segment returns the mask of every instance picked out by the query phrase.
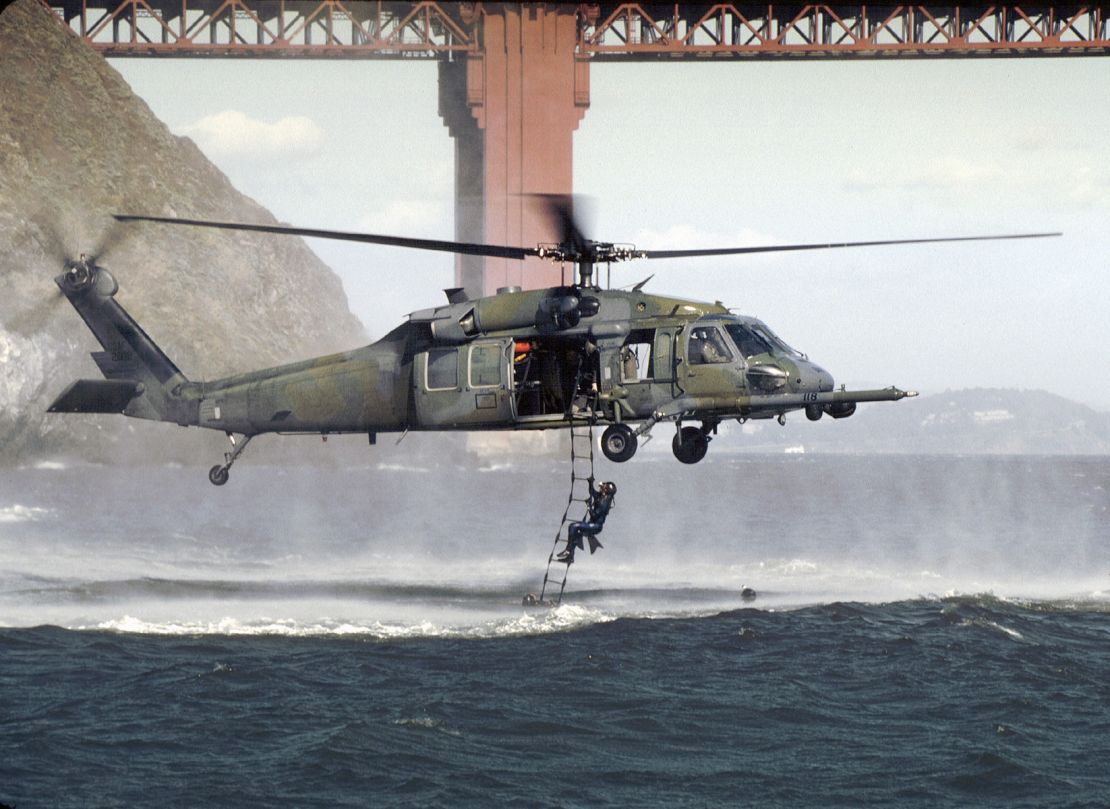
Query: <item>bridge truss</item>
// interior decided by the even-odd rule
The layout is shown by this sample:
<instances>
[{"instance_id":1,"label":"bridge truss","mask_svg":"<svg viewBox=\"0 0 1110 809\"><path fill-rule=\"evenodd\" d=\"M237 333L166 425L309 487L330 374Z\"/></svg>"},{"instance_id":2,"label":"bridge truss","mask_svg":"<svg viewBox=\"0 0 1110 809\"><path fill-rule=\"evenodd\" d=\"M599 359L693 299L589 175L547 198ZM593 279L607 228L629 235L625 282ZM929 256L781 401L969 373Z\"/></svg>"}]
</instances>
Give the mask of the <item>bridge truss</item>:
<instances>
[{"instance_id":1,"label":"bridge truss","mask_svg":"<svg viewBox=\"0 0 1110 809\"><path fill-rule=\"evenodd\" d=\"M609 3L541 4L410 2L363 2L353 0L41 0L104 56L205 56L450 59L483 52L482 18L512 5L527 15L529 6L556 6L577 17L576 58L603 61L690 58L897 58L943 56L1104 55L1110 53L1110 10L1104 5L933 5Z\"/></svg>"}]
</instances>

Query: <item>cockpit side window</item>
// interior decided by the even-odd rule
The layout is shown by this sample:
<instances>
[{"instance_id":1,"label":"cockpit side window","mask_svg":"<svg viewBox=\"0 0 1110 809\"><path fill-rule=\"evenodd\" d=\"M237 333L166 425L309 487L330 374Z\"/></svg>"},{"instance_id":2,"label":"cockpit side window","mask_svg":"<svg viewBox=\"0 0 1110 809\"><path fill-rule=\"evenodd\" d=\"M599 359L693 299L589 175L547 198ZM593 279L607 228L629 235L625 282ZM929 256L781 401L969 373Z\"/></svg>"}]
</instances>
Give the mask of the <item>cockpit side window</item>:
<instances>
[{"instance_id":1,"label":"cockpit side window","mask_svg":"<svg viewBox=\"0 0 1110 809\"><path fill-rule=\"evenodd\" d=\"M761 354L772 353L772 345L768 340L753 329L741 324L728 324L726 329L739 349L741 353L746 359Z\"/></svg>"},{"instance_id":2,"label":"cockpit side window","mask_svg":"<svg viewBox=\"0 0 1110 809\"><path fill-rule=\"evenodd\" d=\"M732 354L719 331L712 327L695 327L691 332L688 341L688 357L690 365L705 364L718 364L730 362L732 358Z\"/></svg>"}]
</instances>

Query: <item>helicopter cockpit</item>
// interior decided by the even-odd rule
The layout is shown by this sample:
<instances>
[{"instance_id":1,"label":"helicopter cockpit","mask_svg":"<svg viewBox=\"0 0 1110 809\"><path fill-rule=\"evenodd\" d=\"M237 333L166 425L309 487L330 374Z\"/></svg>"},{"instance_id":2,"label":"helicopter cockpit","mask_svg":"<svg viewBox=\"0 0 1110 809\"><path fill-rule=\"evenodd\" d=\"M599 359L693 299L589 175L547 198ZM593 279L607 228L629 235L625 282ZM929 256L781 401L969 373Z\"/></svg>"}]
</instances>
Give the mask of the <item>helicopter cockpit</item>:
<instances>
[{"instance_id":1,"label":"helicopter cockpit","mask_svg":"<svg viewBox=\"0 0 1110 809\"><path fill-rule=\"evenodd\" d=\"M690 329L687 344L687 361L691 371L696 373L699 366L727 366L742 369L748 386L755 391L766 392L792 391L796 392L817 391L832 391L833 379L829 373L809 360L805 354L793 348L780 338L763 322L755 318L732 315L715 315L697 320Z\"/></svg>"},{"instance_id":2,"label":"helicopter cockpit","mask_svg":"<svg viewBox=\"0 0 1110 809\"><path fill-rule=\"evenodd\" d=\"M746 323L742 322L725 324L725 329L739 349L742 356L746 359L762 354L770 354L779 353L789 356L805 359L806 355L791 347L774 334L765 324L754 320Z\"/></svg>"}]
</instances>

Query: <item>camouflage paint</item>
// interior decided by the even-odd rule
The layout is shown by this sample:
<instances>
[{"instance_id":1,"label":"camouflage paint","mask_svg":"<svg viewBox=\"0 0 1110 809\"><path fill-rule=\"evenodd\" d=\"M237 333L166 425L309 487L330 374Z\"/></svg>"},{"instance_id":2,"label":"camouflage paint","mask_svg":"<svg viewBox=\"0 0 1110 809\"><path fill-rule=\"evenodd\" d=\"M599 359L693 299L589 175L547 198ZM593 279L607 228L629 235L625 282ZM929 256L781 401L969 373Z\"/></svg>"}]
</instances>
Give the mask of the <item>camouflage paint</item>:
<instances>
[{"instance_id":1,"label":"camouflage paint","mask_svg":"<svg viewBox=\"0 0 1110 809\"><path fill-rule=\"evenodd\" d=\"M375 433L408 430L544 429L570 426L571 407L524 417L516 411L518 389L514 364L515 343L526 344L561 357L578 357L594 377L596 410L592 415L602 423L643 422L642 432L660 421L700 420L706 432L727 418L767 418L808 407L819 414L836 405L841 418L851 403L900 399L910 394L900 390L834 391L832 377L800 353L777 349L745 359L726 327L733 323L771 331L758 320L730 314L724 306L632 291L563 287L502 294L419 311L380 341L355 350L205 382L189 382L115 300L116 282L105 270L76 263L55 281L106 350L93 355L108 381L83 380L70 386L51 407L58 412L114 412L252 436L264 433ZM690 343L693 330L715 330L732 356L722 363L691 362ZM651 342L651 372L632 380L622 378L622 349L635 331L642 347ZM770 393L754 384L752 373L768 375L780 389ZM429 358L433 352L443 364L433 385L429 375ZM559 368L559 387L572 378L565 364ZM454 351L455 379L448 374Z\"/></svg>"}]
</instances>

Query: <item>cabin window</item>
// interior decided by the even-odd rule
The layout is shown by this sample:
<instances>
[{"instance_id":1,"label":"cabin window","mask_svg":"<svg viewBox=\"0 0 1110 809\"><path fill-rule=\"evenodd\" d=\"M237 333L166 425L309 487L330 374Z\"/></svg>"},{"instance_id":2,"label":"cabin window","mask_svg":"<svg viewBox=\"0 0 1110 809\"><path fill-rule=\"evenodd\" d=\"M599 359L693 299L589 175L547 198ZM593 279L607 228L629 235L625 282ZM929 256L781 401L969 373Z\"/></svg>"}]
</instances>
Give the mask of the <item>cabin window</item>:
<instances>
[{"instance_id":1,"label":"cabin window","mask_svg":"<svg viewBox=\"0 0 1110 809\"><path fill-rule=\"evenodd\" d=\"M620 351L621 382L632 383L653 379L652 358L652 351L654 339L654 330L641 330L632 331Z\"/></svg>"},{"instance_id":2,"label":"cabin window","mask_svg":"<svg viewBox=\"0 0 1110 809\"><path fill-rule=\"evenodd\" d=\"M472 345L470 356L469 383L471 387L487 387L501 385L502 355L499 344Z\"/></svg>"},{"instance_id":3,"label":"cabin window","mask_svg":"<svg viewBox=\"0 0 1110 809\"><path fill-rule=\"evenodd\" d=\"M429 351L427 355L427 363L426 386L427 390L441 390L456 389L458 385L458 349L434 349Z\"/></svg>"},{"instance_id":4,"label":"cabin window","mask_svg":"<svg viewBox=\"0 0 1110 809\"><path fill-rule=\"evenodd\" d=\"M688 356L690 365L729 363L732 359L732 352L727 346L719 330L711 327L697 327L692 330L688 342Z\"/></svg>"}]
</instances>

